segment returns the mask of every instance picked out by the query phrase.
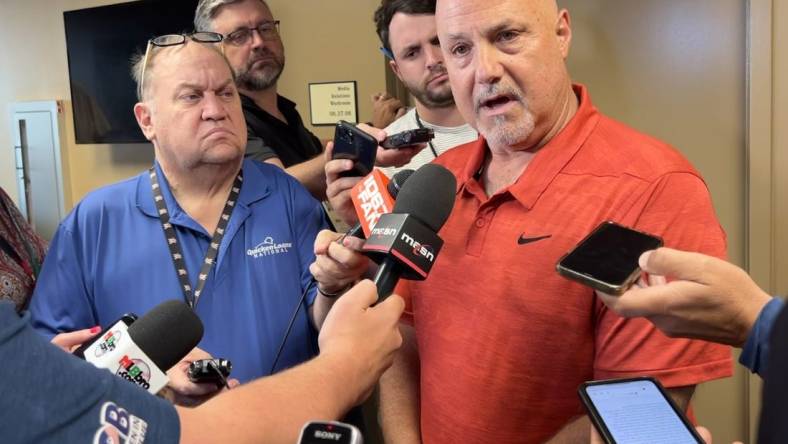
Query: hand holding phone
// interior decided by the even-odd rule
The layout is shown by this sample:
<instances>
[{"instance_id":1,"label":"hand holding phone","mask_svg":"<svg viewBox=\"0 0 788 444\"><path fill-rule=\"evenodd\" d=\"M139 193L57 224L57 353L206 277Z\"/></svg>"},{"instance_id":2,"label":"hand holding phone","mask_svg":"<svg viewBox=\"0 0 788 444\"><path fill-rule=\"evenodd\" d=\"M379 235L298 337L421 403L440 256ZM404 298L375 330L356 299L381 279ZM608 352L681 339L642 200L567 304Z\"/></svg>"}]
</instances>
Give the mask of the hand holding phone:
<instances>
[{"instance_id":1,"label":"hand holding phone","mask_svg":"<svg viewBox=\"0 0 788 444\"><path fill-rule=\"evenodd\" d=\"M619 295L626 291L640 276L640 270L638 262L640 255L646 251L661 247L663 243L661 238L623 226L611 221L606 221L601 224L572 250L561 258L556 266L557 272L567 278L583 284L607 294Z\"/></svg>"},{"instance_id":2,"label":"hand holding phone","mask_svg":"<svg viewBox=\"0 0 788 444\"><path fill-rule=\"evenodd\" d=\"M608 444L649 443L704 444L703 440L681 410L676 405L658 381L649 377L586 382L579 387L578 393L591 421L603 439Z\"/></svg>"},{"instance_id":3,"label":"hand holding phone","mask_svg":"<svg viewBox=\"0 0 788 444\"><path fill-rule=\"evenodd\" d=\"M341 177L356 176L364 176L370 173L374 165L377 152L378 142L374 137L359 129L354 125L345 121L341 121L337 123L335 130L334 145L332 153L332 159L346 159L353 160L354 164L353 168L340 174Z\"/></svg>"},{"instance_id":4,"label":"hand holding phone","mask_svg":"<svg viewBox=\"0 0 788 444\"><path fill-rule=\"evenodd\" d=\"M410 147L431 141L434 137L434 131L430 128L416 128L418 129L409 130L398 133L387 137L380 145L382 147L386 149L396 149Z\"/></svg>"}]
</instances>

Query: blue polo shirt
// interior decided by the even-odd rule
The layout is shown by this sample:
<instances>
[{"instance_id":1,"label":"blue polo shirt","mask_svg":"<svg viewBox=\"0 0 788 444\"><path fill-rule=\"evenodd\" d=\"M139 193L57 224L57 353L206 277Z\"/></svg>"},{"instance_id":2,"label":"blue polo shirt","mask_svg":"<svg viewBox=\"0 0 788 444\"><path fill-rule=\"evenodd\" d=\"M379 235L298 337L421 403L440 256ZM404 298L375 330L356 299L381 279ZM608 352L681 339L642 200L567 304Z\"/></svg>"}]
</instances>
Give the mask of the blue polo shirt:
<instances>
[{"instance_id":1,"label":"blue polo shirt","mask_svg":"<svg viewBox=\"0 0 788 444\"><path fill-rule=\"evenodd\" d=\"M206 330L199 347L216 357L231 359L233 366L232 376L243 382L268 374L276 352L299 298L312 278L308 267L315 259L313 245L317 233L327 225L322 207L297 181L277 167L246 159L243 164L244 180L238 201L230 220L217 257L196 308ZM33 327L50 337L56 333L112 323L125 313L131 312L142 315L166 299L184 299L156 209L147 172L91 193L81 201L59 226L43 266L30 306ZM182 249L193 287L212 236L178 206L160 169L156 164L163 195ZM306 361L317 353L316 335L305 309L315 300L313 288L299 313L277 366L278 370Z\"/></svg>"}]
</instances>

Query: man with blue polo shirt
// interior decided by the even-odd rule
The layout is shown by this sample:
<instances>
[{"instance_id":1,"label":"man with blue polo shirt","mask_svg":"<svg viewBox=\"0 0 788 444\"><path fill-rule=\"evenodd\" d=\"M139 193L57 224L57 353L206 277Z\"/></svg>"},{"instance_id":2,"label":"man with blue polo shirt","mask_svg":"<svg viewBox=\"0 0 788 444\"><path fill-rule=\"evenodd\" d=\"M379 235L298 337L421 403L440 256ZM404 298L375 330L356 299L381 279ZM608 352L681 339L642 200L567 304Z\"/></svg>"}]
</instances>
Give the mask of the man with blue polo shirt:
<instances>
[{"instance_id":1,"label":"man with blue polo shirt","mask_svg":"<svg viewBox=\"0 0 788 444\"><path fill-rule=\"evenodd\" d=\"M150 40L147 52L133 67L140 101L133 109L141 129L154 146L156 161L152 168L135 177L90 193L61 224L54 238L31 304L33 327L47 335L110 323L126 312L143 314L165 299L186 299L205 324L205 335L199 347L213 356L232 360L234 377L243 382L269 374L290 318L305 291L308 297L299 312L275 369L284 369L309 359L317 353L316 328L333 302L313 287L309 266L315 259L313 243L319 231L327 226L322 208L298 182L275 166L243 159L247 134L239 97L229 65L217 47L221 34L197 33L189 36L169 35ZM328 295L345 288L353 278L324 273L316 286ZM172 388L182 395L203 395L208 388L173 378ZM346 265L356 274L361 262Z\"/></svg>"}]
</instances>

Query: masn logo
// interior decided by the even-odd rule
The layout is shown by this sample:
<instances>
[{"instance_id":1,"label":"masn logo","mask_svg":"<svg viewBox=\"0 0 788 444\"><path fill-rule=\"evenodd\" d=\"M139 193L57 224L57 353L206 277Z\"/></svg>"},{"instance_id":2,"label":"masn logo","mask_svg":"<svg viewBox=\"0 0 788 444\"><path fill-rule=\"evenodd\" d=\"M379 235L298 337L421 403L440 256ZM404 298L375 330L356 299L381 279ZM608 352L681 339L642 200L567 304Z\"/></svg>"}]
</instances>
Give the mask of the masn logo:
<instances>
[{"instance_id":1,"label":"masn logo","mask_svg":"<svg viewBox=\"0 0 788 444\"><path fill-rule=\"evenodd\" d=\"M413 238L407 234L403 233L400 239L413 248L412 253L417 256L421 256L428 260L429 262L433 262L435 259L434 249L430 246L421 244Z\"/></svg>"}]
</instances>

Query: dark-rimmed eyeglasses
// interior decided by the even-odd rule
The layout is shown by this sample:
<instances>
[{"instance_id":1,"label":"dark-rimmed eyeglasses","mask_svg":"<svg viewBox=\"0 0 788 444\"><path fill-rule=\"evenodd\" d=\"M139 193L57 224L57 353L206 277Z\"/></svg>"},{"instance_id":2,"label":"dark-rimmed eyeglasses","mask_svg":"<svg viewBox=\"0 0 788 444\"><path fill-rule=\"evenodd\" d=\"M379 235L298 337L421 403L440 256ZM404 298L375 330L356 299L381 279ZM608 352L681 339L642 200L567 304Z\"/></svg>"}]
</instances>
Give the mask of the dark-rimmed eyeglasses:
<instances>
[{"instance_id":1,"label":"dark-rimmed eyeglasses","mask_svg":"<svg viewBox=\"0 0 788 444\"><path fill-rule=\"evenodd\" d=\"M140 80L139 96L141 97L144 90L144 81L147 65L151 56L151 50L153 46L160 47L165 47L181 45L186 43L187 39L202 43L221 43L224 37L220 34L215 32L195 32L190 34L169 34L156 37L149 40L147 44L143 64Z\"/></svg>"},{"instance_id":2,"label":"dark-rimmed eyeglasses","mask_svg":"<svg viewBox=\"0 0 788 444\"><path fill-rule=\"evenodd\" d=\"M273 40L279 38L279 28L280 22L279 20L262 22L255 27L246 27L238 29L230 33L225 36L225 42L234 46L241 46L246 44L251 40L253 31L257 31L262 40Z\"/></svg>"}]
</instances>

